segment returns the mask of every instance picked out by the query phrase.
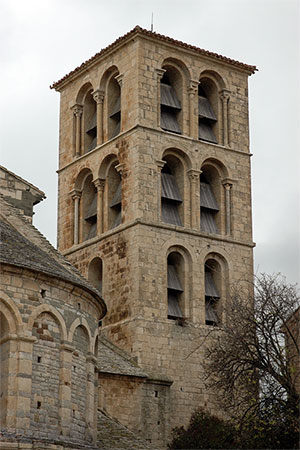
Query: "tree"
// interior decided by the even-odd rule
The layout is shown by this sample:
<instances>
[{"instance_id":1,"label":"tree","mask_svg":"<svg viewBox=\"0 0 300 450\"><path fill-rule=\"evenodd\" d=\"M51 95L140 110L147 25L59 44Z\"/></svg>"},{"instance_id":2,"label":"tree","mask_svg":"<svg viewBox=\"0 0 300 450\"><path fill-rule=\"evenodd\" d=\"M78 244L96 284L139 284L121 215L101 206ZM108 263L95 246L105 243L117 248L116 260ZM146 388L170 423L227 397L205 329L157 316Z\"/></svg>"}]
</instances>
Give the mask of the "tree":
<instances>
[{"instance_id":1,"label":"tree","mask_svg":"<svg viewBox=\"0 0 300 450\"><path fill-rule=\"evenodd\" d=\"M289 437L282 435L288 432L292 439L296 440L299 429L299 394L300 378L299 363L300 359L299 344L299 306L300 296L296 286L288 284L281 275L271 276L263 274L255 278L253 289L243 290L240 286L236 286L225 309L223 323L211 329L207 347L205 369L207 376L208 387L217 393L218 400L227 414L240 425L240 432L245 429L252 434L254 448L260 448L255 446L255 435L258 447L264 440L268 429L273 440L272 433L279 429L279 438L286 439L289 446ZM296 448L286 446L282 448Z\"/></svg>"},{"instance_id":2,"label":"tree","mask_svg":"<svg viewBox=\"0 0 300 450\"><path fill-rule=\"evenodd\" d=\"M199 409L193 413L189 424L187 428L182 427L178 427L173 430L173 437L172 441L168 446L169 449L229 449L237 448L235 445L235 437L236 433L233 425L221 419L210 414L202 409Z\"/></svg>"}]
</instances>

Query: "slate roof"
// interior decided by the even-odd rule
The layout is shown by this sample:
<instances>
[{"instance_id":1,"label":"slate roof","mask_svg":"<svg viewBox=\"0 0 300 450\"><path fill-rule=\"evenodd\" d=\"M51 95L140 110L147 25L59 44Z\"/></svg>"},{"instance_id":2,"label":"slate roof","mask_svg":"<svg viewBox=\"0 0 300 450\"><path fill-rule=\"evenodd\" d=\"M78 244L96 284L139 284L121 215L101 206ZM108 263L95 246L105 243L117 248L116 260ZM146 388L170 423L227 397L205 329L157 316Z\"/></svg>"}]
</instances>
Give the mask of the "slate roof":
<instances>
[{"instance_id":1,"label":"slate roof","mask_svg":"<svg viewBox=\"0 0 300 450\"><path fill-rule=\"evenodd\" d=\"M246 64L221 55L213 52L208 51L186 43L182 42L161 34L144 29L139 26L136 26L130 31L113 42L113 43L106 47L84 62L79 66L51 85L50 88L58 90L68 78L81 72L86 69L94 63L101 57L108 53L120 44L121 44L139 34L147 37L154 38L163 42L171 44L184 49L193 51L204 56L216 59L235 66L252 74L257 70L256 66Z\"/></svg>"},{"instance_id":2,"label":"slate roof","mask_svg":"<svg viewBox=\"0 0 300 450\"><path fill-rule=\"evenodd\" d=\"M102 411L98 411L98 433L97 444L99 449L106 450L145 450L153 448L147 443L143 440L138 437L132 432L127 428L116 420L111 418Z\"/></svg>"},{"instance_id":3,"label":"slate roof","mask_svg":"<svg viewBox=\"0 0 300 450\"><path fill-rule=\"evenodd\" d=\"M114 345L106 339L104 337L100 337L98 347L98 367L100 372L121 375L134 376L144 378L148 378L148 374L144 371L123 351Z\"/></svg>"},{"instance_id":4,"label":"slate roof","mask_svg":"<svg viewBox=\"0 0 300 450\"><path fill-rule=\"evenodd\" d=\"M23 218L22 214L0 196L0 262L27 269L40 272L55 278L67 281L88 291L101 304L104 316L106 310L106 306L98 290L85 280L75 268L60 254L30 222Z\"/></svg>"}]
</instances>

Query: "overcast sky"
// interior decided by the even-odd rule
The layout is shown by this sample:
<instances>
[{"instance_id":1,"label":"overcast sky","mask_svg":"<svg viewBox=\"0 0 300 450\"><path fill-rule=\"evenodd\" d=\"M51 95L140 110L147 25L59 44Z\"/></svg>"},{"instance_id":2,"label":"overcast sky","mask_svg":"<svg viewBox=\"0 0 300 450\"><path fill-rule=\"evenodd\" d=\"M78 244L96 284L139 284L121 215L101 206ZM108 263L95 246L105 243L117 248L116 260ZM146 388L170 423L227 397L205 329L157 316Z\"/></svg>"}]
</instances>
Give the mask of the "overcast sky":
<instances>
[{"instance_id":1,"label":"overcast sky","mask_svg":"<svg viewBox=\"0 0 300 450\"><path fill-rule=\"evenodd\" d=\"M299 128L300 122L299 105L300 95L299 0L4 0L0 0L1 116L0 124L1 164L37 186L46 193L47 199L35 208L34 224L56 246L56 213L58 145L59 94L48 88L51 84L137 25L150 29L152 11L154 15L154 31L258 67L259 72L249 78L250 123L252 162L253 214L254 240L257 245L255 252L255 272L282 272L290 282L299 282L299 221L300 149Z\"/></svg>"}]
</instances>

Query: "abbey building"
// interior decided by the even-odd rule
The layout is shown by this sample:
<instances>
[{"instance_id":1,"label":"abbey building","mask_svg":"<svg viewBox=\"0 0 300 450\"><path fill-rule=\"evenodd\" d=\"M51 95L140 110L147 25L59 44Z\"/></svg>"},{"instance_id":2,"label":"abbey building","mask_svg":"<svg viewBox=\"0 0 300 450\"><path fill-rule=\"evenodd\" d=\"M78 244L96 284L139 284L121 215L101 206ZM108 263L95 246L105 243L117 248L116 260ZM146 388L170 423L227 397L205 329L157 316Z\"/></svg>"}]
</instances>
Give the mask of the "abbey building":
<instances>
[{"instance_id":1,"label":"abbey building","mask_svg":"<svg viewBox=\"0 0 300 450\"><path fill-rule=\"evenodd\" d=\"M71 439L67 424L72 428L80 445L85 445L87 438L98 448L102 423L95 417L102 412L154 448L165 448L173 427L187 424L192 412L201 405L215 413L217 407L213 393L205 390L202 364L204 355L203 339L209 330L226 320L225 309L231 284L253 278L251 192L248 110L248 78L256 68L146 30L136 27L51 86L61 95L60 124L58 215L58 250L76 269L76 276L89 281L73 282L85 291L85 302L65 295L56 304L60 317L41 307L47 302L39 290L39 311L57 324L50 326L58 350L51 356L57 363L58 388L55 395L57 435ZM38 339L44 327L36 311L26 326L33 350L30 377L38 369L39 345L50 341ZM46 406L41 393L30 407L32 426L39 427L35 420ZM61 388L67 369L69 385ZM71 301L72 309L67 315L65 309ZM79 321L74 322L72 307ZM38 378L31 385L37 390ZM81 362L75 364L72 358L79 358ZM57 317L65 321L59 326Z\"/></svg>"}]
</instances>

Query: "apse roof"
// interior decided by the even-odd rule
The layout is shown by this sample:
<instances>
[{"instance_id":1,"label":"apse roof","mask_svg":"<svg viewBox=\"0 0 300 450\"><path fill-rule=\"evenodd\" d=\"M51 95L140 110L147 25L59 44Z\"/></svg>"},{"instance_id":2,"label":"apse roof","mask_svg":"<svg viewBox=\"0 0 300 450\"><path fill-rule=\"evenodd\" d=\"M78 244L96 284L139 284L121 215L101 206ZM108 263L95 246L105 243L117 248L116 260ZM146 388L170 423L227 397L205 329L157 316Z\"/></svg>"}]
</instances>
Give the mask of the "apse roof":
<instances>
[{"instance_id":1,"label":"apse roof","mask_svg":"<svg viewBox=\"0 0 300 450\"><path fill-rule=\"evenodd\" d=\"M0 199L0 232L1 236L0 255L0 263L8 264L17 267L39 272L61 280L69 282L89 292L101 305L104 315L106 311L106 306L98 290L82 277L75 267L70 264L46 239L28 220L26 220L18 210L5 201L1 194Z\"/></svg>"}]
</instances>

